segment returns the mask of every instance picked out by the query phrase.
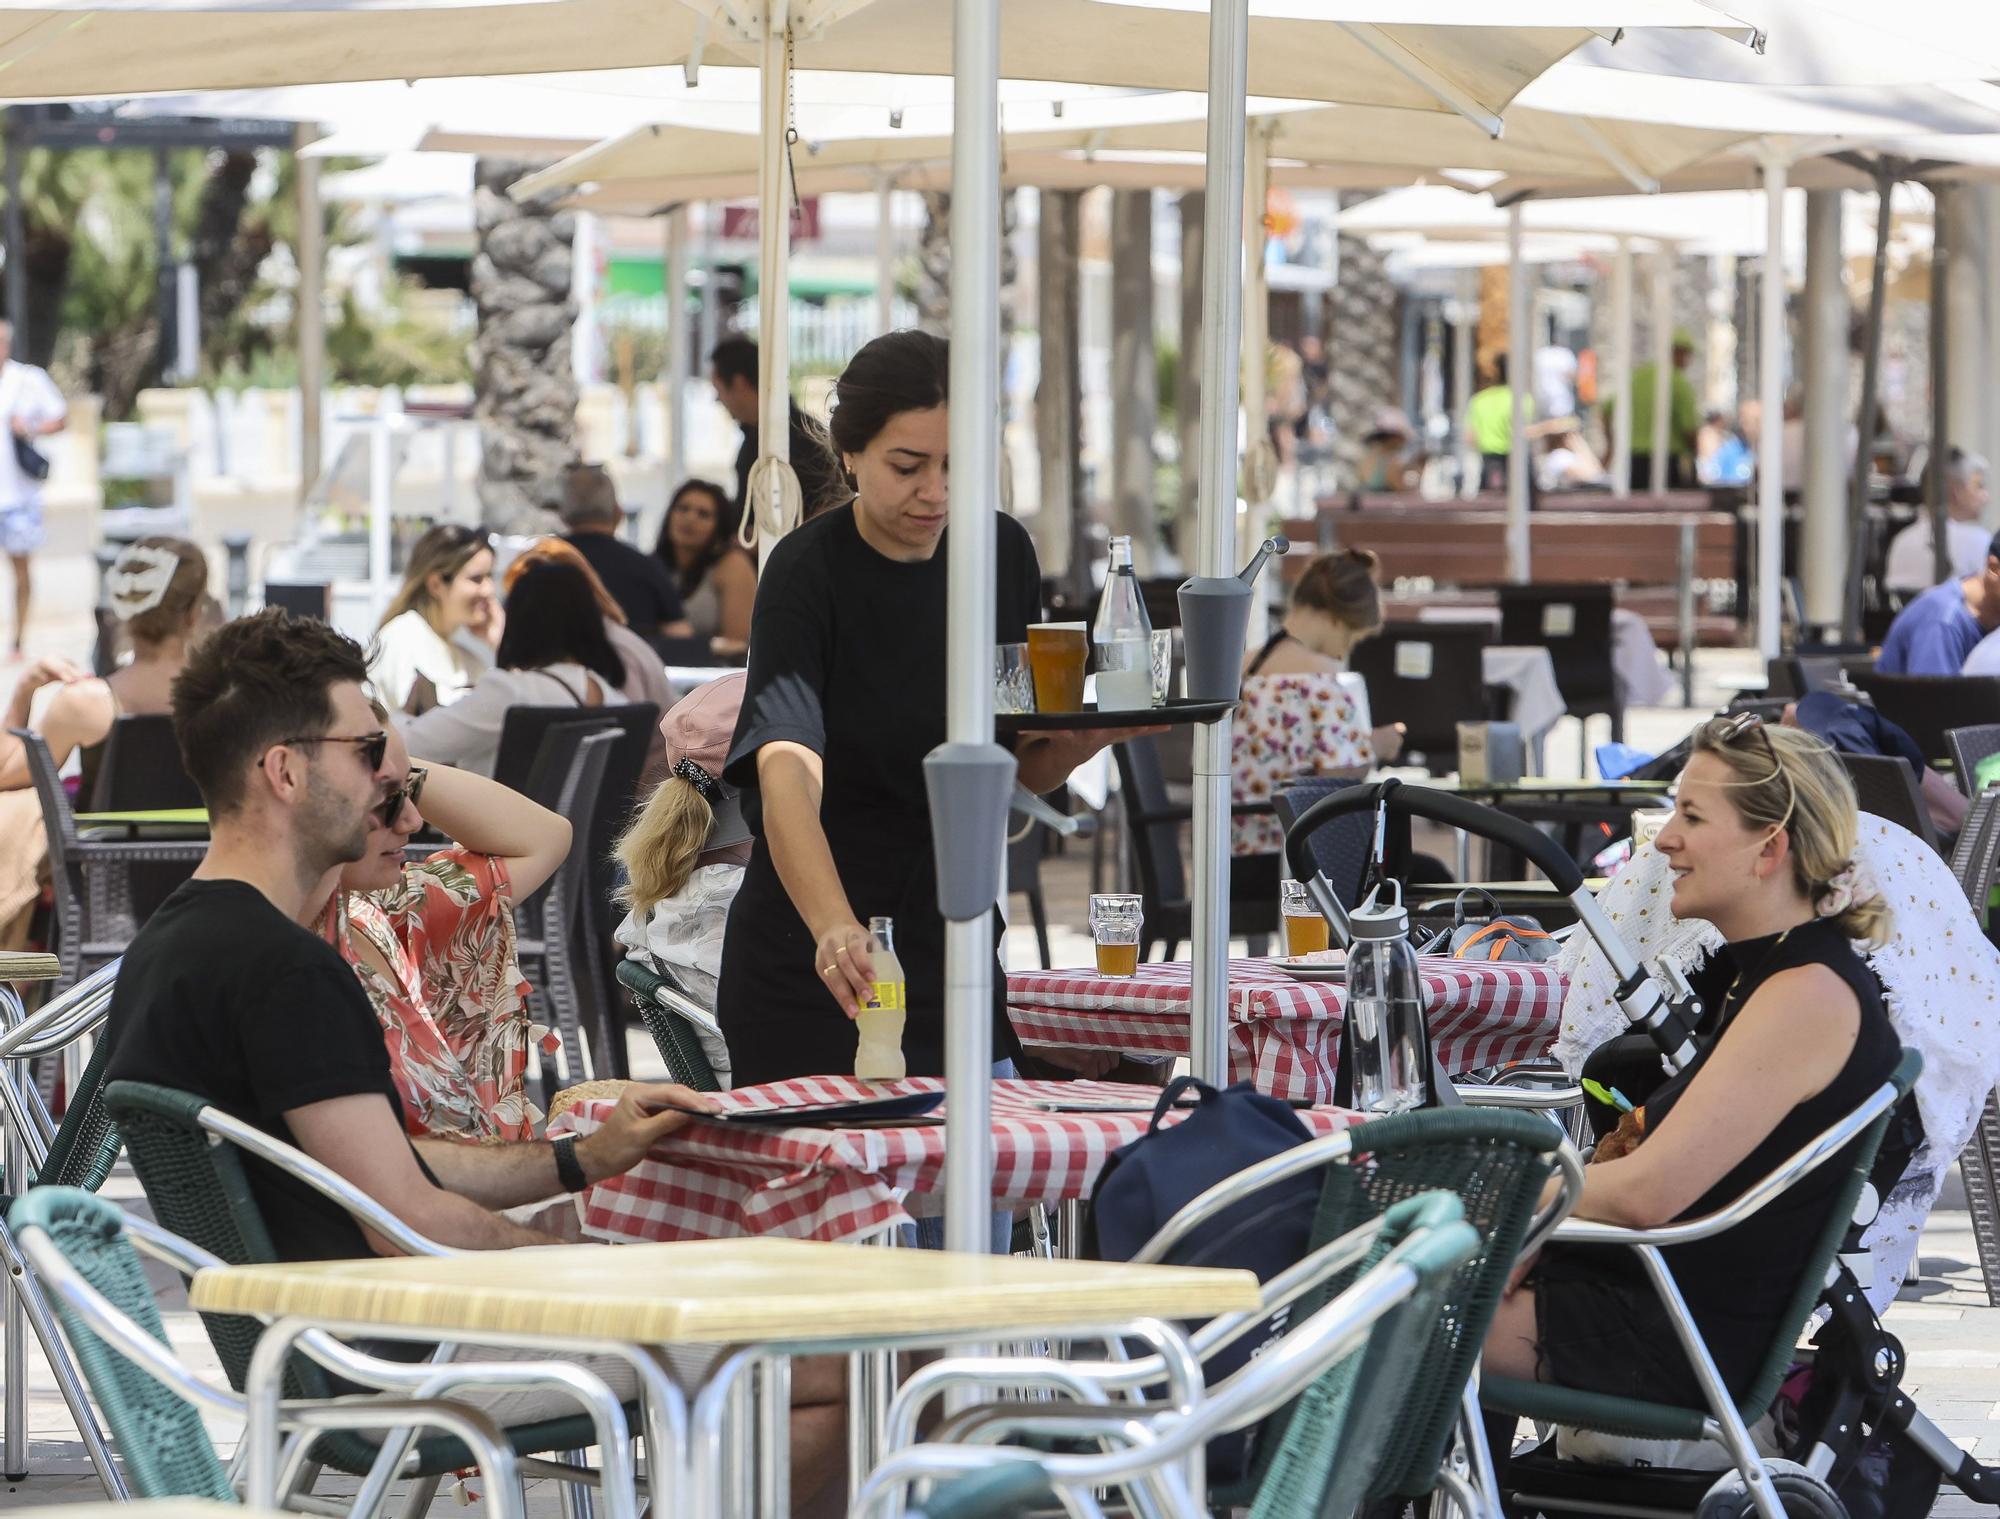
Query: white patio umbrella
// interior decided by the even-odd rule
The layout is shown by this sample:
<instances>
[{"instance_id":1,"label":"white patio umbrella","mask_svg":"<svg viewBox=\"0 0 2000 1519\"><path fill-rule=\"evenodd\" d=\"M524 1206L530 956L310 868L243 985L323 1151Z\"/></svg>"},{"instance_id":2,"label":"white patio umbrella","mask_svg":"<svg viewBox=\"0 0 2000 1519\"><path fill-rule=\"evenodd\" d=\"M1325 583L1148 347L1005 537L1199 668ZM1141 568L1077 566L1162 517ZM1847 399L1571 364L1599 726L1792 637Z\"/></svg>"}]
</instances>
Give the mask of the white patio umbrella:
<instances>
[{"instance_id":1,"label":"white patio umbrella","mask_svg":"<svg viewBox=\"0 0 2000 1519\"><path fill-rule=\"evenodd\" d=\"M408 76L416 59L426 73L498 73L688 61L755 63L762 73L765 354L765 447L784 447L780 327L768 320L784 279L789 208L782 164L787 74L795 65L954 74L953 445L964 508L950 546L951 617L948 740L934 774L984 774L983 804L959 807L951 832L985 848L982 906L943 900L947 928L948 1244L981 1250L990 1201L989 998L993 963L982 925L999 888L999 854L1011 760L993 744L990 669L992 512L998 460L997 329L998 295L998 76L1208 90L1206 247L1241 247L1245 100L1253 79L1257 94L1455 110L1492 128L1521 85L1595 33L1658 24L1749 32L1694 0L1244 0L1199 14L1206 0L1120 6L1096 0L1009 0L1003 24L999 0L955 0L948 42L934 0L772 0L744 27L744 10L712 0L681 8L648 0L563 0L551 4L395 11L207 10L188 2L106 14L86 6L0 6L0 62L33 66L0 70L0 97L85 97L177 89ZM1196 730L1193 1066L1210 1077L1225 1071L1226 918L1229 722ZM1241 285L1228 259L1212 258L1204 272L1204 390L1196 566L1205 575L1230 572L1234 535L1225 502L1233 501ZM946 898L956 871L940 868Z\"/></svg>"}]
</instances>

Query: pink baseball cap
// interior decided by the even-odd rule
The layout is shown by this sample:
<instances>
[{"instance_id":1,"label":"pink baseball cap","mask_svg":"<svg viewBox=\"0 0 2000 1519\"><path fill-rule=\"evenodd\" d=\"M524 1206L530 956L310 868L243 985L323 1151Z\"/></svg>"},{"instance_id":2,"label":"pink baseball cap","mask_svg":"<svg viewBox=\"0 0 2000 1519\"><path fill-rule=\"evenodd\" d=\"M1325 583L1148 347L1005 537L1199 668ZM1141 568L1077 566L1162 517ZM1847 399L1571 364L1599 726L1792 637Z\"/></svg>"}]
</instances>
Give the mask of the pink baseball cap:
<instances>
[{"instance_id":1,"label":"pink baseball cap","mask_svg":"<svg viewBox=\"0 0 2000 1519\"><path fill-rule=\"evenodd\" d=\"M669 709L660 722L670 772L696 786L708 801L715 815L703 852L727 848L750 840L751 834L742 815L738 790L720 780L733 739L747 678L743 671L732 671L700 686Z\"/></svg>"}]
</instances>

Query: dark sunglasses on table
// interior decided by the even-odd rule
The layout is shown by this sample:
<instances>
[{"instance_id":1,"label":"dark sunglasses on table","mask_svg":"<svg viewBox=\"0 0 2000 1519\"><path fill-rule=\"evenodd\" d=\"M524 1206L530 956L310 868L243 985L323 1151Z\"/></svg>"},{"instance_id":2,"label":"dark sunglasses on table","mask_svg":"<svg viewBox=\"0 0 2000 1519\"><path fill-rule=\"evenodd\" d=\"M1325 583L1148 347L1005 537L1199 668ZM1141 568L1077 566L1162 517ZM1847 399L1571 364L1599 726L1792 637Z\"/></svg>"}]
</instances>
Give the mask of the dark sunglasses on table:
<instances>
[{"instance_id":1,"label":"dark sunglasses on table","mask_svg":"<svg viewBox=\"0 0 2000 1519\"><path fill-rule=\"evenodd\" d=\"M380 770L386 757L389 735L382 729L372 733L354 736L323 735L294 737L281 740L273 747L301 747L324 744L349 744L359 746L359 752L371 773Z\"/></svg>"},{"instance_id":2,"label":"dark sunglasses on table","mask_svg":"<svg viewBox=\"0 0 2000 1519\"><path fill-rule=\"evenodd\" d=\"M412 767L402 782L388 790L381 803L374 809L374 814L385 828L392 827L406 803L417 808L429 771L422 767Z\"/></svg>"}]
</instances>

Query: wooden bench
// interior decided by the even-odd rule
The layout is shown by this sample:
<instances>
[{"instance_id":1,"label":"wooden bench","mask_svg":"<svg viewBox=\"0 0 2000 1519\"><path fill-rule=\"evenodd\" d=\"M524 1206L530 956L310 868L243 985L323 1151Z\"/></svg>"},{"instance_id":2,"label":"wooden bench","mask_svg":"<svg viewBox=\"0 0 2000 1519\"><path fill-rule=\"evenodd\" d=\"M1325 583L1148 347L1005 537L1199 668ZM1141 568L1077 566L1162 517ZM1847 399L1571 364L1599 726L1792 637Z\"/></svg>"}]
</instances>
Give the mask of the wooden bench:
<instances>
[{"instance_id":1,"label":"wooden bench","mask_svg":"<svg viewBox=\"0 0 2000 1519\"><path fill-rule=\"evenodd\" d=\"M1678 587L1685 576L1700 580L1735 579L1736 520L1723 512L1619 510L1537 512L1529 517L1531 581L1539 583L1597 583ZM1443 586L1490 586L1506 579L1505 516L1484 506L1391 507L1334 512L1283 524L1295 542L1371 549L1381 558L1383 583L1422 578ZM1312 556L1294 553L1281 562L1287 580L1296 579ZM1684 530L1692 529L1691 543L1684 545ZM1683 563L1684 548L1691 550L1691 562Z\"/></svg>"}]
</instances>

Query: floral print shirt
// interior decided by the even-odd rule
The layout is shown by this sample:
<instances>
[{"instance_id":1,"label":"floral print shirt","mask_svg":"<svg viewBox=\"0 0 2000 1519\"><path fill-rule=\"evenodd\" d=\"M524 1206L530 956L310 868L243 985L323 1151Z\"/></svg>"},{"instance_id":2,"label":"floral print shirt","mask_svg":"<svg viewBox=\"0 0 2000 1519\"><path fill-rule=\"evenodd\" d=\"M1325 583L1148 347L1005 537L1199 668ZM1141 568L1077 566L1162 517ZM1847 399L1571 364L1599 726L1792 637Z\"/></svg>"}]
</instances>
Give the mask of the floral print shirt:
<instances>
[{"instance_id":1,"label":"floral print shirt","mask_svg":"<svg viewBox=\"0 0 2000 1519\"><path fill-rule=\"evenodd\" d=\"M1291 777L1345 768L1373 766L1374 755L1368 715L1352 690L1334 673L1288 673L1245 677L1232 735L1232 802L1269 801ZM1241 855L1278 852L1283 846L1283 828L1274 814L1234 818L1232 826L1232 854Z\"/></svg>"},{"instance_id":2,"label":"floral print shirt","mask_svg":"<svg viewBox=\"0 0 2000 1519\"><path fill-rule=\"evenodd\" d=\"M527 1017L528 986L517 964L511 885L503 859L453 846L405 869L399 885L378 893L338 893L320 927L355 969L383 1026L394 1079L411 1134L483 1142L532 1138L541 1113L526 1097L525 1076L530 1044L538 1038L551 1050L555 1041ZM393 974L388 976L356 953L355 940L364 937ZM345 916L346 933L337 932L336 910Z\"/></svg>"}]
</instances>

